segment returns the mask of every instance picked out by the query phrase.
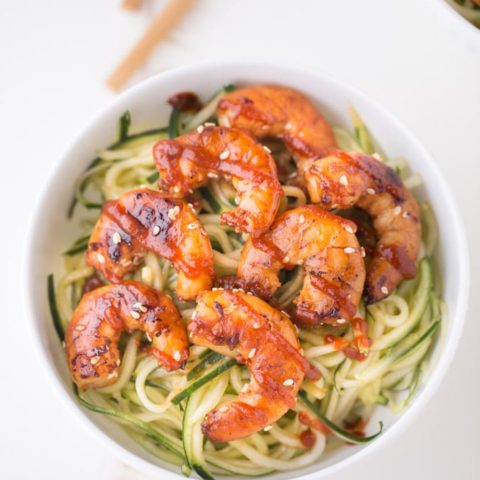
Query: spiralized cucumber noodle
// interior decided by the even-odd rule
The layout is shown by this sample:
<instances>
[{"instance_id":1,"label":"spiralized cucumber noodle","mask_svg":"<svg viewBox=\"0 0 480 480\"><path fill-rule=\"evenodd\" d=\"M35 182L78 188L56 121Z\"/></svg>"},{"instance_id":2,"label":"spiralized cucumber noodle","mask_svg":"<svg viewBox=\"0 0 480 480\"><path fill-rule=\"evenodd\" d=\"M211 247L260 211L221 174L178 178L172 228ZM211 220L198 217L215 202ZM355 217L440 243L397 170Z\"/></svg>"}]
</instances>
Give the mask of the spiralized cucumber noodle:
<instances>
[{"instance_id":1,"label":"spiralized cucumber noodle","mask_svg":"<svg viewBox=\"0 0 480 480\"><path fill-rule=\"evenodd\" d=\"M363 437L353 434L347 425L367 425L367 432L376 432L377 426L368 423L373 411L381 405L397 413L406 408L420 384L444 311L430 257L435 249L436 233L434 216L428 204L421 203L423 238L416 279L402 282L388 298L370 306L360 305L357 314L368 323L368 335L373 342L366 359L360 362L348 357L332 343L326 342L325 336L332 333L332 328L299 329L299 337L307 359L322 373L318 381L304 381L296 406L270 428L243 439L223 444L214 444L203 437L200 426L205 414L218 404L235 398L251 377L247 368L226 357L193 344L185 371L166 372L144 351L149 339L139 332L123 335L121 346L123 352L119 378L113 385L83 392L74 387L81 404L118 422L149 452L160 459L179 466L184 474L190 474L193 468L201 477L210 478L210 474L258 476L277 471L297 470L318 460L327 448L340 448L344 443L337 438L361 442ZM157 174L152 159L152 146L173 131L181 132L207 122L215 122L215 106L226 90L222 90L196 115L176 114L168 127L128 135L129 114L122 116L120 140L110 147L98 152L98 156L77 182L70 221L82 234L64 253L64 273L53 290L53 275L49 279L49 298L58 333L64 331L81 297L84 284L95 271L84 262L89 235L99 215L102 203L141 186L156 189ZM215 272L219 276L235 274L246 235L240 235L220 222L220 213L235 207L235 192L229 183L214 179L195 193L203 206L199 218L208 233L214 249ZM411 173L405 159L388 159L374 140L358 115L352 108L353 133L345 128L334 128L339 148L372 154L396 170L406 186L414 192L423 182L417 173ZM196 304L178 302L174 294L177 277L170 263L150 252L132 277L172 296L187 324ZM275 295L275 303L286 309L298 293L303 281L303 273L300 267L288 275ZM300 412L306 412L312 418L323 419L329 428L311 429L316 441L309 449L303 445L299 435L309 428L302 423ZM296 171L289 154L277 143L269 146L282 168L282 183ZM304 192L296 186L284 185L285 196L280 211L307 203ZM335 335L353 338L351 326L347 325Z\"/></svg>"}]
</instances>

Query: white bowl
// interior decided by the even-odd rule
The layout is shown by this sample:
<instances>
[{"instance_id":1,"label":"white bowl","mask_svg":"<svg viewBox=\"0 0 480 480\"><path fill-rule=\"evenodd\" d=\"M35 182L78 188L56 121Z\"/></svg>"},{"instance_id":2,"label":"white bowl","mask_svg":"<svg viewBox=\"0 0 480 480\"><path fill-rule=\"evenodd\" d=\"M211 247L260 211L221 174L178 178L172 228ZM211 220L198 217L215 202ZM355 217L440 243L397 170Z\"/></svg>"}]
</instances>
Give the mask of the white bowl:
<instances>
[{"instance_id":1,"label":"white bowl","mask_svg":"<svg viewBox=\"0 0 480 480\"><path fill-rule=\"evenodd\" d=\"M327 76L286 67L256 63L223 62L219 64L204 64L185 67L158 75L125 92L92 119L79 135L70 144L54 167L36 206L27 240L24 280L29 329L44 367L59 393L78 420L125 462L146 473L161 474L161 478L180 478L177 468L156 459L133 441L117 424L102 416L85 410L75 401L63 350L56 336L49 312L46 291L46 278L49 273L62 271L60 253L73 237L66 220L66 213L73 191L74 182L95 155L95 150L110 144L115 137L118 117L126 110L130 110L135 128L142 129L167 123L168 109L165 102L170 95L179 91L194 90L206 99L221 86L230 83L279 83L297 88L314 100L334 125L348 125L347 106L353 103L373 133L391 157L400 156L408 159L413 170L420 173L425 182L424 195L431 203L440 220L439 243L436 259L443 282L443 296L448 306L449 314L442 326L441 335L434 348L428 378L407 410L399 416L395 416L385 409L378 408L372 420L374 426L381 417L386 427L384 433L366 446L345 447L326 454L315 464L297 471L275 474L270 478L283 479L298 477L316 479L338 472L344 466L374 453L411 424L413 419L429 401L439 385L451 361L461 333L466 307L469 282L467 245L459 215L452 196L433 159L408 130L383 108L354 89Z\"/></svg>"}]
</instances>

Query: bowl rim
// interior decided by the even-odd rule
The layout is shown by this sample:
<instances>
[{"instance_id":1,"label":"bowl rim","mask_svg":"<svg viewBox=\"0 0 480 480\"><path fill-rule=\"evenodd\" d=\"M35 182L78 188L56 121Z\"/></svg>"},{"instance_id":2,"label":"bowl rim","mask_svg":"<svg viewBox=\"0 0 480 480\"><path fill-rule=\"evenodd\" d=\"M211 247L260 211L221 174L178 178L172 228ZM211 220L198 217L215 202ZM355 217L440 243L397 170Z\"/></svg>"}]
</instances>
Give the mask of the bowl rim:
<instances>
[{"instance_id":1,"label":"bowl rim","mask_svg":"<svg viewBox=\"0 0 480 480\"><path fill-rule=\"evenodd\" d=\"M42 220L42 206L48 197L62 164L68 160L72 148L103 116L107 115L127 98L159 82L163 82L180 75L192 75L226 67L235 68L241 71L255 71L256 66L279 72L287 72L302 77L307 77L325 80L367 103L389 121L396 131L405 137L428 165L428 169L437 188L441 191L449 211L449 221L456 243L461 246L460 251L456 252L458 262L459 278L463 285L460 289L455 311L449 311L449 320L451 327L442 352L430 374L425 387L399 419L395 422L375 441L336 463L324 467L320 470L292 478L312 480L336 473L355 462L385 446L407 428L436 392L452 361L460 339L466 315L470 282L470 275L468 245L461 215L451 191L431 155L414 135L389 111L378 102L363 93L356 88L322 71L316 71L296 66L287 66L278 62L253 60L230 60L196 62L157 74L126 90L94 114L65 147L54 163L39 193L29 221L24 242L24 255L22 265L22 282L24 297L24 317L30 340L36 355L42 365L42 369L59 397L83 427L102 442L118 459L144 473L152 475L161 472L174 478L183 478L180 473L169 471L138 456L114 440L93 421L86 414L79 404L66 392L64 383L55 374L47 353L42 344L39 324L35 319L36 315L33 298L33 287L29 273L30 267L35 262L34 247L36 225Z\"/></svg>"},{"instance_id":2,"label":"bowl rim","mask_svg":"<svg viewBox=\"0 0 480 480\"><path fill-rule=\"evenodd\" d=\"M449 4L447 0L435 0L435 2L443 11L447 15L455 21L456 25L460 28L465 32L468 32L468 36L473 40L476 40L480 45L480 28L478 28L474 25L459 12L453 6Z\"/></svg>"}]
</instances>

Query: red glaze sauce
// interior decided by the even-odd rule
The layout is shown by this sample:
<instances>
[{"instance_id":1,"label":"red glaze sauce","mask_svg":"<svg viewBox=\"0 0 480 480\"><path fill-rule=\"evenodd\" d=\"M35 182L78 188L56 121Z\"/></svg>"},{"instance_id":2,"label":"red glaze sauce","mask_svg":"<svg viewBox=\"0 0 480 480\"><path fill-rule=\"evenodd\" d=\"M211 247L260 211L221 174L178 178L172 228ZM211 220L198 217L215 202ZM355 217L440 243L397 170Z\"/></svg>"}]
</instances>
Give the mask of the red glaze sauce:
<instances>
[{"instance_id":1,"label":"red glaze sauce","mask_svg":"<svg viewBox=\"0 0 480 480\"><path fill-rule=\"evenodd\" d=\"M314 433L310 430L305 430L299 434L299 439L303 446L307 449L312 449L316 442L316 437Z\"/></svg>"},{"instance_id":2,"label":"red glaze sauce","mask_svg":"<svg viewBox=\"0 0 480 480\"><path fill-rule=\"evenodd\" d=\"M172 107L182 112L189 111L197 112L203 107L198 97L195 93L191 92L180 92L169 97L168 102Z\"/></svg>"},{"instance_id":3,"label":"red glaze sauce","mask_svg":"<svg viewBox=\"0 0 480 480\"><path fill-rule=\"evenodd\" d=\"M342 337L337 337L333 335L329 335L325 336L324 341L327 344L333 344L336 351L342 351L349 358L359 361L363 361L368 357L369 351L372 341L367 334L368 324L362 319L356 316L351 323L354 335L353 341Z\"/></svg>"}]
</instances>

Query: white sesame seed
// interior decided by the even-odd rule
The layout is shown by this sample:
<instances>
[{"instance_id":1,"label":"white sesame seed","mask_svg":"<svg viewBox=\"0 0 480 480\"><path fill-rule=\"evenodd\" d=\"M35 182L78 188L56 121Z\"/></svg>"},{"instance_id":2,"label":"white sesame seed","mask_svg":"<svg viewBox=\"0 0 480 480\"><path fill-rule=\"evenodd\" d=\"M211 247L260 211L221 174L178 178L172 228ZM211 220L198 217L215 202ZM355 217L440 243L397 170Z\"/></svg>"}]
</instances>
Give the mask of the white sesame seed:
<instances>
[{"instance_id":1,"label":"white sesame seed","mask_svg":"<svg viewBox=\"0 0 480 480\"><path fill-rule=\"evenodd\" d=\"M402 209L400 206L396 206L393 210L394 215L399 215L401 213Z\"/></svg>"},{"instance_id":2,"label":"white sesame seed","mask_svg":"<svg viewBox=\"0 0 480 480\"><path fill-rule=\"evenodd\" d=\"M228 411L228 407L224 405L225 406L221 406L218 410L220 413L224 413Z\"/></svg>"},{"instance_id":3,"label":"white sesame seed","mask_svg":"<svg viewBox=\"0 0 480 480\"><path fill-rule=\"evenodd\" d=\"M305 221L305 217L303 214L299 216L298 219L298 223L303 224Z\"/></svg>"},{"instance_id":4,"label":"white sesame seed","mask_svg":"<svg viewBox=\"0 0 480 480\"><path fill-rule=\"evenodd\" d=\"M237 205L239 205L241 201L241 200L240 196L236 196L234 200Z\"/></svg>"},{"instance_id":5,"label":"white sesame seed","mask_svg":"<svg viewBox=\"0 0 480 480\"><path fill-rule=\"evenodd\" d=\"M293 127L292 126L291 122L289 122L285 125L285 129L288 130L289 130Z\"/></svg>"},{"instance_id":6,"label":"white sesame seed","mask_svg":"<svg viewBox=\"0 0 480 480\"><path fill-rule=\"evenodd\" d=\"M347 186L348 184L348 180L346 176L347 175L341 175L339 181L342 185Z\"/></svg>"},{"instance_id":7,"label":"white sesame seed","mask_svg":"<svg viewBox=\"0 0 480 480\"><path fill-rule=\"evenodd\" d=\"M337 319L337 323L339 324L343 324L346 323L346 320L342 318L338 318L340 319Z\"/></svg>"},{"instance_id":8,"label":"white sesame seed","mask_svg":"<svg viewBox=\"0 0 480 480\"><path fill-rule=\"evenodd\" d=\"M247 391L249 387L249 384L244 384L240 391L241 392L243 393Z\"/></svg>"},{"instance_id":9,"label":"white sesame seed","mask_svg":"<svg viewBox=\"0 0 480 480\"><path fill-rule=\"evenodd\" d=\"M262 129L265 130L267 130L269 128L268 125L262 125Z\"/></svg>"},{"instance_id":10,"label":"white sesame seed","mask_svg":"<svg viewBox=\"0 0 480 480\"><path fill-rule=\"evenodd\" d=\"M191 317L193 321L198 315L198 311L195 310L192 314L192 317Z\"/></svg>"},{"instance_id":11,"label":"white sesame seed","mask_svg":"<svg viewBox=\"0 0 480 480\"><path fill-rule=\"evenodd\" d=\"M119 232L114 232L114 234L112 236L112 240L114 244L118 244L121 243L121 236Z\"/></svg>"},{"instance_id":12,"label":"white sesame seed","mask_svg":"<svg viewBox=\"0 0 480 480\"><path fill-rule=\"evenodd\" d=\"M217 287L214 287L210 290L215 291L217 291L221 289Z\"/></svg>"},{"instance_id":13,"label":"white sesame seed","mask_svg":"<svg viewBox=\"0 0 480 480\"><path fill-rule=\"evenodd\" d=\"M221 160L225 160L229 158L230 154L230 151L228 150L224 150L224 151L220 153L219 157Z\"/></svg>"},{"instance_id":14,"label":"white sesame seed","mask_svg":"<svg viewBox=\"0 0 480 480\"><path fill-rule=\"evenodd\" d=\"M97 259L99 263L104 264L105 262L105 258L102 254L98 253L97 255Z\"/></svg>"},{"instance_id":15,"label":"white sesame seed","mask_svg":"<svg viewBox=\"0 0 480 480\"><path fill-rule=\"evenodd\" d=\"M351 247L345 247L344 250L345 253L350 254L355 253L355 248Z\"/></svg>"},{"instance_id":16,"label":"white sesame seed","mask_svg":"<svg viewBox=\"0 0 480 480\"><path fill-rule=\"evenodd\" d=\"M151 342L152 342L152 339L148 332L146 332L145 335L148 341Z\"/></svg>"},{"instance_id":17,"label":"white sesame seed","mask_svg":"<svg viewBox=\"0 0 480 480\"><path fill-rule=\"evenodd\" d=\"M121 362L121 360L119 359L116 360L116 365L119 366L120 366Z\"/></svg>"},{"instance_id":18,"label":"white sesame seed","mask_svg":"<svg viewBox=\"0 0 480 480\"><path fill-rule=\"evenodd\" d=\"M404 218L408 218L409 217L409 213L406 211L405 210L402 214L403 219Z\"/></svg>"},{"instance_id":19,"label":"white sesame seed","mask_svg":"<svg viewBox=\"0 0 480 480\"><path fill-rule=\"evenodd\" d=\"M206 127L213 127L217 125L213 122L205 122L204 125Z\"/></svg>"},{"instance_id":20,"label":"white sesame seed","mask_svg":"<svg viewBox=\"0 0 480 480\"><path fill-rule=\"evenodd\" d=\"M208 234L205 229L201 228L203 229L200 229L200 233L204 236L207 236Z\"/></svg>"},{"instance_id":21,"label":"white sesame seed","mask_svg":"<svg viewBox=\"0 0 480 480\"><path fill-rule=\"evenodd\" d=\"M251 349L248 355L248 358L251 359L255 356L256 350L254 347L253 349Z\"/></svg>"},{"instance_id":22,"label":"white sesame seed","mask_svg":"<svg viewBox=\"0 0 480 480\"><path fill-rule=\"evenodd\" d=\"M288 318L290 318L290 315L285 311L283 310L280 312Z\"/></svg>"},{"instance_id":23,"label":"white sesame seed","mask_svg":"<svg viewBox=\"0 0 480 480\"><path fill-rule=\"evenodd\" d=\"M124 267L129 267L132 263L133 262L127 259L123 258L120 260L120 264Z\"/></svg>"},{"instance_id":24,"label":"white sesame seed","mask_svg":"<svg viewBox=\"0 0 480 480\"><path fill-rule=\"evenodd\" d=\"M181 189L181 187L177 185L173 187L173 192L175 193L179 193Z\"/></svg>"},{"instance_id":25,"label":"white sesame seed","mask_svg":"<svg viewBox=\"0 0 480 480\"><path fill-rule=\"evenodd\" d=\"M366 256L366 252L364 247L362 247L360 248L361 256L364 257Z\"/></svg>"},{"instance_id":26,"label":"white sesame seed","mask_svg":"<svg viewBox=\"0 0 480 480\"><path fill-rule=\"evenodd\" d=\"M62 341L62 347L64 350L66 346L65 341Z\"/></svg>"},{"instance_id":27,"label":"white sesame seed","mask_svg":"<svg viewBox=\"0 0 480 480\"><path fill-rule=\"evenodd\" d=\"M286 379L283 383L284 386L293 386L295 382L293 381L295 380L288 378L290 379Z\"/></svg>"},{"instance_id":28,"label":"white sesame seed","mask_svg":"<svg viewBox=\"0 0 480 480\"><path fill-rule=\"evenodd\" d=\"M95 356L90 359L90 363L93 365L95 365L100 359L99 355Z\"/></svg>"},{"instance_id":29,"label":"white sesame seed","mask_svg":"<svg viewBox=\"0 0 480 480\"><path fill-rule=\"evenodd\" d=\"M213 172L208 172L207 175L208 178L216 179L219 178L219 175Z\"/></svg>"},{"instance_id":30,"label":"white sesame seed","mask_svg":"<svg viewBox=\"0 0 480 480\"><path fill-rule=\"evenodd\" d=\"M265 151L269 152L267 153L272 153L271 150L268 146L264 145L263 147Z\"/></svg>"},{"instance_id":31,"label":"white sesame seed","mask_svg":"<svg viewBox=\"0 0 480 480\"><path fill-rule=\"evenodd\" d=\"M106 377L109 379L111 379L117 377L117 372L112 372Z\"/></svg>"},{"instance_id":32,"label":"white sesame seed","mask_svg":"<svg viewBox=\"0 0 480 480\"><path fill-rule=\"evenodd\" d=\"M76 331L81 331L85 330L86 327L83 325L77 325L75 328Z\"/></svg>"},{"instance_id":33,"label":"white sesame seed","mask_svg":"<svg viewBox=\"0 0 480 480\"><path fill-rule=\"evenodd\" d=\"M372 154L372 157L380 161L382 161L382 159L379 153L377 152L376 152Z\"/></svg>"},{"instance_id":34,"label":"white sesame seed","mask_svg":"<svg viewBox=\"0 0 480 480\"><path fill-rule=\"evenodd\" d=\"M180 207L178 205L168 210L168 215L169 219L174 220L178 215L180 211Z\"/></svg>"},{"instance_id":35,"label":"white sesame seed","mask_svg":"<svg viewBox=\"0 0 480 480\"><path fill-rule=\"evenodd\" d=\"M134 308L138 310L139 310L144 313L147 312L147 309L142 303L138 302L134 304L133 307Z\"/></svg>"},{"instance_id":36,"label":"white sesame seed","mask_svg":"<svg viewBox=\"0 0 480 480\"><path fill-rule=\"evenodd\" d=\"M201 125L197 127L197 131L200 135L203 132L205 127L203 126L205 125Z\"/></svg>"},{"instance_id":37,"label":"white sesame seed","mask_svg":"<svg viewBox=\"0 0 480 480\"><path fill-rule=\"evenodd\" d=\"M386 286L382 286L381 288L381 292L386 295L389 293L388 288Z\"/></svg>"},{"instance_id":38,"label":"white sesame seed","mask_svg":"<svg viewBox=\"0 0 480 480\"><path fill-rule=\"evenodd\" d=\"M152 229L152 233L155 237L156 236L160 233L160 227L158 225L154 225Z\"/></svg>"},{"instance_id":39,"label":"white sesame seed","mask_svg":"<svg viewBox=\"0 0 480 480\"><path fill-rule=\"evenodd\" d=\"M254 322L253 324L253 328L255 329L259 329L261 326L259 322Z\"/></svg>"},{"instance_id":40,"label":"white sesame seed","mask_svg":"<svg viewBox=\"0 0 480 480\"><path fill-rule=\"evenodd\" d=\"M178 360L179 362L181 358L181 354L178 350L174 352L173 356L174 360L178 362Z\"/></svg>"},{"instance_id":41,"label":"white sesame seed","mask_svg":"<svg viewBox=\"0 0 480 480\"><path fill-rule=\"evenodd\" d=\"M376 193L374 189L372 188L367 188L366 192L370 195L374 195Z\"/></svg>"},{"instance_id":42,"label":"white sesame seed","mask_svg":"<svg viewBox=\"0 0 480 480\"><path fill-rule=\"evenodd\" d=\"M241 288L233 288L232 291L235 292L245 293L243 289Z\"/></svg>"},{"instance_id":43,"label":"white sesame seed","mask_svg":"<svg viewBox=\"0 0 480 480\"><path fill-rule=\"evenodd\" d=\"M272 429L272 425L267 425L269 426L266 426L263 430L266 432L270 431Z\"/></svg>"},{"instance_id":44,"label":"white sesame seed","mask_svg":"<svg viewBox=\"0 0 480 480\"><path fill-rule=\"evenodd\" d=\"M305 262L304 261L303 259L299 259L298 261L297 259L297 265L301 265Z\"/></svg>"},{"instance_id":45,"label":"white sesame seed","mask_svg":"<svg viewBox=\"0 0 480 480\"><path fill-rule=\"evenodd\" d=\"M198 226L196 223L191 223L187 225L187 229L189 230L193 230L199 227Z\"/></svg>"},{"instance_id":46,"label":"white sesame seed","mask_svg":"<svg viewBox=\"0 0 480 480\"><path fill-rule=\"evenodd\" d=\"M140 314L137 312L132 310L131 312L130 310L130 313L131 317L135 319L139 319L140 318Z\"/></svg>"},{"instance_id":47,"label":"white sesame seed","mask_svg":"<svg viewBox=\"0 0 480 480\"><path fill-rule=\"evenodd\" d=\"M289 263L290 262L290 258L289 256L285 256L283 259L284 264L285 263Z\"/></svg>"},{"instance_id":48,"label":"white sesame seed","mask_svg":"<svg viewBox=\"0 0 480 480\"><path fill-rule=\"evenodd\" d=\"M344 227L347 232L353 234L354 232L353 228L349 225L347 225Z\"/></svg>"},{"instance_id":49,"label":"white sesame seed","mask_svg":"<svg viewBox=\"0 0 480 480\"><path fill-rule=\"evenodd\" d=\"M187 204L188 206L192 211L193 212L195 213L196 211L192 203L189 203Z\"/></svg>"}]
</instances>

